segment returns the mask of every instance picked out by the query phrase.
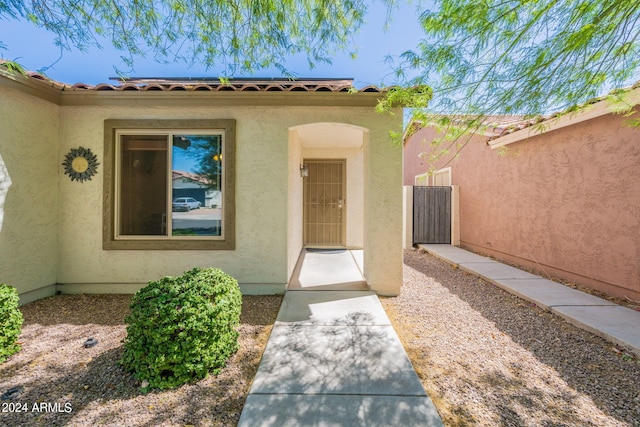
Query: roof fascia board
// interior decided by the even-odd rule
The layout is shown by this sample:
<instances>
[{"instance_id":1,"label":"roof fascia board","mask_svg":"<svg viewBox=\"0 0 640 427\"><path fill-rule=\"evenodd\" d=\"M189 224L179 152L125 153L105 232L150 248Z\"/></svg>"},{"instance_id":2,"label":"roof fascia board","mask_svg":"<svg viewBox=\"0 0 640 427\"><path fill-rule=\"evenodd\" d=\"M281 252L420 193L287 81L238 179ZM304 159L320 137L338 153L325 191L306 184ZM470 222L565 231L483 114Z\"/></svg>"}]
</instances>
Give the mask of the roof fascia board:
<instances>
[{"instance_id":1,"label":"roof fascia board","mask_svg":"<svg viewBox=\"0 0 640 427\"><path fill-rule=\"evenodd\" d=\"M549 132L606 115L615 113L615 111L607 100L588 105L578 112L565 114L555 118L532 125L517 131L497 138L493 140L488 141L488 145L493 149L501 147ZM623 100L630 105L637 105L640 101L640 88L628 91Z\"/></svg>"},{"instance_id":2,"label":"roof fascia board","mask_svg":"<svg viewBox=\"0 0 640 427\"><path fill-rule=\"evenodd\" d=\"M161 105L184 106L210 106L214 105L233 106L338 106L361 107L375 107L381 94L364 92L356 93L304 92L248 92L226 91L90 91L83 92L76 91L63 91L60 97L60 106L116 106L125 105L154 106Z\"/></svg>"},{"instance_id":3,"label":"roof fascia board","mask_svg":"<svg viewBox=\"0 0 640 427\"><path fill-rule=\"evenodd\" d=\"M61 99L61 89L55 87L50 83L27 77L19 73L20 72L11 73L4 71L0 71L0 84L4 86L17 90L55 104L60 105Z\"/></svg>"}]
</instances>

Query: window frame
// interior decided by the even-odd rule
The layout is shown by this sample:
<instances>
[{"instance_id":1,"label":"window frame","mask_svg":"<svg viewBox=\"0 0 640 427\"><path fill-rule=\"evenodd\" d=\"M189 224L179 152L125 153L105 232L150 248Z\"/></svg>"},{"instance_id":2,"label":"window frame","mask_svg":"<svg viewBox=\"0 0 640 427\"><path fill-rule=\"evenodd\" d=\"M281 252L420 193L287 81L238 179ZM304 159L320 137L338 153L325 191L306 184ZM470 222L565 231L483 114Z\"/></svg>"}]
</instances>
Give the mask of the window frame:
<instances>
[{"instance_id":1,"label":"window frame","mask_svg":"<svg viewBox=\"0 0 640 427\"><path fill-rule=\"evenodd\" d=\"M433 173L432 180L432 186L451 186L452 184L452 167L450 166L448 167L442 168L437 170ZM444 177L444 180L449 183L448 184L440 185L436 185L437 183L436 184L437 177Z\"/></svg>"},{"instance_id":2,"label":"window frame","mask_svg":"<svg viewBox=\"0 0 640 427\"><path fill-rule=\"evenodd\" d=\"M185 120L147 120L110 119L104 121L104 168L103 197L103 249L108 250L235 250L235 131L236 123L235 119ZM170 133L194 131L200 132L213 131L223 133L224 166L223 171L223 187L222 191L223 203L222 237L201 238L168 236L128 236L119 239L116 234L117 213L117 187L119 179L116 175L118 155L116 149L118 145L117 138L119 133L127 134L127 131L138 134L147 131L154 134L165 132Z\"/></svg>"}]
</instances>

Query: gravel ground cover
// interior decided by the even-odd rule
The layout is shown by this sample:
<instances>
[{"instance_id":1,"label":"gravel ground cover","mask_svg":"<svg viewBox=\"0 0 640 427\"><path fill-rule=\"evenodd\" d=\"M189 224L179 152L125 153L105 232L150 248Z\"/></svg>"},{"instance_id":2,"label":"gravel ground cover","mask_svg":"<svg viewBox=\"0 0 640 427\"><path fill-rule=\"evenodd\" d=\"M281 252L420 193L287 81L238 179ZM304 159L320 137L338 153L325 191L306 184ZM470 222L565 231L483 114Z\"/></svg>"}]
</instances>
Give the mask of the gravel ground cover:
<instances>
[{"instance_id":1,"label":"gravel ground cover","mask_svg":"<svg viewBox=\"0 0 640 427\"><path fill-rule=\"evenodd\" d=\"M0 395L12 387L22 387L21 394L13 399L0 401L0 426L211 426L236 426L282 299L282 296L243 296L239 343L240 348L220 374L173 390L143 394L139 390L140 384L118 364L123 351L122 339L126 336L125 318L129 311L130 295L59 295L21 306L25 321L20 339L22 350L0 366ZM90 336L98 339L97 345L85 349L84 344Z\"/></svg>"},{"instance_id":2,"label":"gravel ground cover","mask_svg":"<svg viewBox=\"0 0 640 427\"><path fill-rule=\"evenodd\" d=\"M556 316L512 295L489 283L455 268L421 251L405 251L404 285L400 296L381 300L425 387L441 415L446 426L635 426L640 426L640 363L637 358L603 339L573 326Z\"/></svg>"},{"instance_id":3,"label":"gravel ground cover","mask_svg":"<svg viewBox=\"0 0 640 427\"><path fill-rule=\"evenodd\" d=\"M409 250L405 254L405 282L400 296L381 300L423 383L447 426L631 426L640 427L640 364L638 359L611 344L476 277L465 273L425 253ZM240 330L240 349L219 375L169 391L140 393L138 382L119 366L130 295L59 295L20 307L26 319L21 337L22 350L0 366L0 394L18 385L23 391L15 399L0 402L0 426L235 426L237 422L282 299L278 296L244 296ZM97 346L86 348L82 345L89 336L98 339Z\"/></svg>"}]
</instances>

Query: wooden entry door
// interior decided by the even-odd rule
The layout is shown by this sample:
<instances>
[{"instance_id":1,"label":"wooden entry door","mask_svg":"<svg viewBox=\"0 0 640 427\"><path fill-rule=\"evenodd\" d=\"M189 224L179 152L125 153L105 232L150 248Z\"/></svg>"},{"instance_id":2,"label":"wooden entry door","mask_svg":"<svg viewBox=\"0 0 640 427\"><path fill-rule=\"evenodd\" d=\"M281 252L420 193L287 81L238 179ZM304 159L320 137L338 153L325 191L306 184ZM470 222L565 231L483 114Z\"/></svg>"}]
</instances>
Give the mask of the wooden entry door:
<instances>
[{"instance_id":1,"label":"wooden entry door","mask_svg":"<svg viewBox=\"0 0 640 427\"><path fill-rule=\"evenodd\" d=\"M345 246L346 226L346 160L305 160L304 164L308 167L308 176L304 178L304 244L307 246L328 247Z\"/></svg>"}]
</instances>

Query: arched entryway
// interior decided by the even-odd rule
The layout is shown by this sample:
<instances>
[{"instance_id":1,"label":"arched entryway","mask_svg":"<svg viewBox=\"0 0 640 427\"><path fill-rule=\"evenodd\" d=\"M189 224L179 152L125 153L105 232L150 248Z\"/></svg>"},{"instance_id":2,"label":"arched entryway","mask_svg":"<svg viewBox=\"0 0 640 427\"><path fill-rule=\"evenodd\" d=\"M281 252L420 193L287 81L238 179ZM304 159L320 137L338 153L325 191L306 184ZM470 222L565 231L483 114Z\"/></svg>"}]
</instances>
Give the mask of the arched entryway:
<instances>
[{"instance_id":1,"label":"arched entryway","mask_svg":"<svg viewBox=\"0 0 640 427\"><path fill-rule=\"evenodd\" d=\"M365 282L364 277L354 281L355 273L347 266L352 265L364 274L363 258L364 243L364 148L368 139L368 129L345 123L323 122L306 124L289 128L288 237L288 271L290 279L302 259L301 255L303 248L313 248L317 250L327 250L327 256L313 255L315 262L332 261L335 267L342 266L346 268L345 283L350 282L349 288L353 288L353 282Z\"/></svg>"}]
</instances>

